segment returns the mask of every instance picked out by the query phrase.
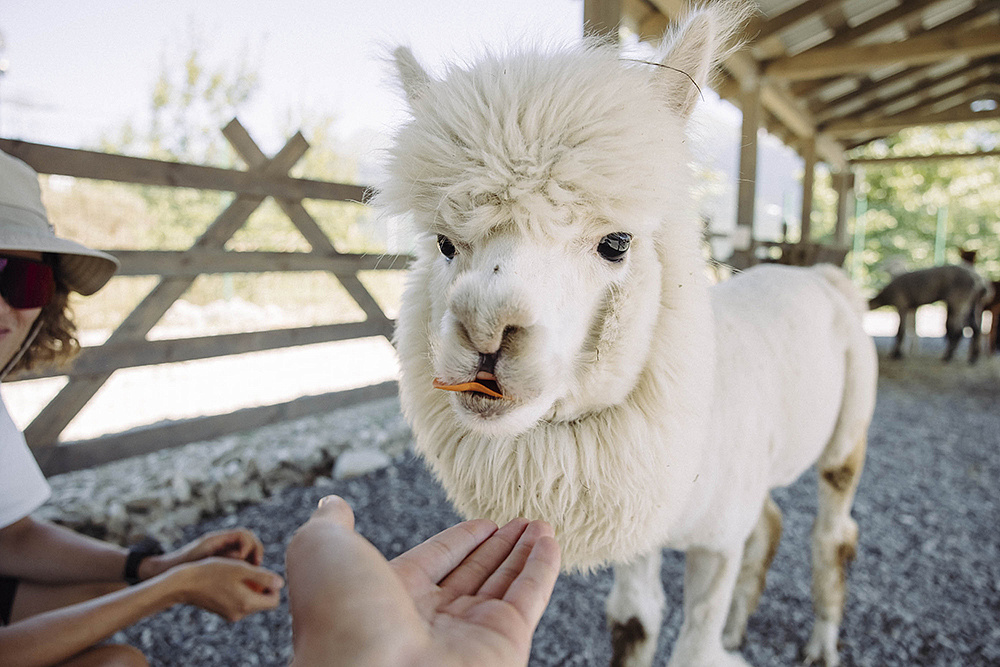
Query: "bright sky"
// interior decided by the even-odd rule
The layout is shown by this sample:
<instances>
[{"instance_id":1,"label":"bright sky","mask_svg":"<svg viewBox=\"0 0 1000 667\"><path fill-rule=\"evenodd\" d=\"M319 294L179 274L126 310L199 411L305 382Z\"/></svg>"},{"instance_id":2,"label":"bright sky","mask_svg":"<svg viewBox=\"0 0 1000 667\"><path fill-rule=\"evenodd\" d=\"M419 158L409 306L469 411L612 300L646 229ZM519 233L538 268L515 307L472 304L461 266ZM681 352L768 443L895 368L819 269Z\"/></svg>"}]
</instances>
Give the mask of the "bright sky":
<instances>
[{"instance_id":1,"label":"bright sky","mask_svg":"<svg viewBox=\"0 0 1000 667\"><path fill-rule=\"evenodd\" d=\"M339 133L345 139L367 135L358 146L364 163L386 144L395 124L404 117L404 105L387 58L396 45L409 45L428 70L438 73L447 62L472 59L486 47L502 48L525 39L554 43L574 42L582 36L583 0L281 0L83 0L0 0L0 32L8 71L0 77L0 136L59 146L94 148L103 134L111 135L127 121L144 128L148 115L152 88L164 61L178 67L188 53L192 33L200 37L203 64L213 70L251 54L250 69L259 73L261 84L251 106L240 111L240 119L265 152L273 155L287 138L288 115L334 116ZM705 129L717 137L733 135L722 154L697 156L735 175L739 112L707 91L700 111ZM735 217L735 206L727 203L715 216L721 220ZM779 182L772 200L782 202L782 191L797 187Z\"/></svg>"},{"instance_id":2,"label":"bright sky","mask_svg":"<svg viewBox=\"0 0 1000 667\"><path fill-rule=\"evenodd\" d=\"M254 104L241 119L268 152L279 148L284 138L277 136L289 109L304 109L337 117L340 131L346 137L363 128L386 130L403 109L384 58L397 44L408 44L431 71L455 57L474 54L485 45L502 45L524 35L571 41L582 35L582 0L343 0L171 0L157 3L132 0L0 0L0 24L8 70L0 80L0 136L71 147L93 146L102 135L130 119L140 124L147 113L152 86L165 53L173 63L182 62L192 25L204 41L205 63L216 66L247 51L259 57L250 66L258 70L263 83Z\"/></svg>"}]
</instances>

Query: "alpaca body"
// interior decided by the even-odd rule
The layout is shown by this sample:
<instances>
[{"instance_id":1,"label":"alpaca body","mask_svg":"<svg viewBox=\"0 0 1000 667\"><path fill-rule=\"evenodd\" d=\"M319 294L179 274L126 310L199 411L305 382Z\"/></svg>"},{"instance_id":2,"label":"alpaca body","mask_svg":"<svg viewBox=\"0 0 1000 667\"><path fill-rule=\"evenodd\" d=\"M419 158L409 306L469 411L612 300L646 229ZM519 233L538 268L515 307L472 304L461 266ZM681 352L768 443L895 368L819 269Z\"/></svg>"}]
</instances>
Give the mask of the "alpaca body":
<instances>
[{"instance_id":1,"label":"alpaca body","mask_svg":"<svg viewBox=\"0 0 1000 667\"><path fill-rule=\"evenodd\" d=\"M693 505L703 510L689 515L695 525L687 541L683 533L674 535L667 544L675 549L693 546L721 548L741 546L758 515L768 490L790 484L823 455L835 461L848 455L842 444L855 445L867 423L862 412L851 436L827 451L841 415L849 353L867 356L868 383L874 387L874 349L861 327L857 304L851 304L849 295L838 292L821 271L832 272L830 266L821 270L762 265L712 288L717 363L711 413L700 473L716 484L715 492L699 493L695 484ZM733 530L720 531L718 517L732 516L725 524ZM714 526L706 535L698 527Z\"/></svg>"},{"instance_id":2,"label":"alpaca body","mask_svg":"<svg viewBox=\"0 0 1000 667\"><path fill-rule=\"evenodd\" d=\"M963 262L962 264L937 266L901 274L889 282L869 303L871 310L888 305L895 307L899 316L899 324L892 353L892 358L900 358L909 321L918 307L940 301L945 303L947 309L946 330L947 345L944 361L951 359L967 324L972 330L969 354L970 363L974 363L979 355L982 313L985 302L993 295L990 284L976 272L971 264Z\"/></svg>"},{"instance_id":3,"label":"alpaca body","mask_svg":"<svg viewBox=\"0 0 1000 667\"><path fill-rule=\"evenodd\" d=\"M395 58L414 117L396 136L386 181L376 201L384 210L411 215L420 234L394 338L401 364L400 397L420 451L461 514L503 522L520 515L552 523L568 570L615 563L615 583L607 606L617 664L648 665L653 655L664 603L658 563L663 547L686 550L685 621L671 658L678 665L743 664L724 649L738 644L761 587L780 529L780 515L767 491L790 482L818 460L821 469L820 512L813 538L817 622L806 655L834 664L843 593L843 567L857 534L849 509L861 467L875 392L875 349L860 327L863 303L838 268L759 267L714 288L707 281L699 227L691 200L685 122L721 46L742 22L742 4L718 4L697 13L665 41L662 66L621 62L613 50L600 46L488 56L476 65L433 80L404 49ZM480 380L490 385L483 391L467 388Z\"/></svg>"}]
</instances>

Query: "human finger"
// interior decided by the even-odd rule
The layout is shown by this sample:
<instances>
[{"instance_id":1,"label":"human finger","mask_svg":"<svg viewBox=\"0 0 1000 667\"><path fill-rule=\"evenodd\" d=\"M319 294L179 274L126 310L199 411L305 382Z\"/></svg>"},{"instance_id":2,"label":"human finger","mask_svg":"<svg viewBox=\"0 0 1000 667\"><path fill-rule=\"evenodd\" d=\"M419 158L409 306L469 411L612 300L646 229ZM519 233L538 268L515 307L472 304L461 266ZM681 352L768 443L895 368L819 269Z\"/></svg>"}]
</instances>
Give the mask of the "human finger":
<instances>
[{"instance_id":1,"label":"human finger","mask_svg":"<svg viewBox=\"0 0 1000 667\"><path fill-rule=\"evenodd\" d=\"M404 580L409 578L412 573L417 573L432 584L437 584L457 567L480 545L496 532L497 525L485 518L463 522L448 528L390 561L393 567Z\"/></svg>"},{"instance_id":2,"label":"human finger","mask_svg":"<svg viewBox=\"0 0 1000 667\"><path fill-rule=\"evenodd\" d=\"M521 571L507 589L502 599L515 608L532 630L536 627L549 601L559 573L561 558L559 545L551 535L543 535L535 543Z\"/></svg>"},{"instance_id":3,"label":"human finger","mask_svg":"<svg viewBox=\"0 0 1000 667\"><path fill-rule=\"evenodd\" d=\"M496 531L480 545L440 582L440 586L456 595L473 594L487 581L492 574L507 558L529 523L526 519L520 518L511 521Z\"/></svg>"},{"instance_id":4,"label":"human finger","mask_svg":"<svg viewBox=\"0 0 1000 667\"><path fill-rule=\"evenodd\" d=\"M241 560L254 565L260 565L263 558L264 547L260 539L250 530L242 528L232 530L221 531L212 535L212 555Z\"/></svg>"},{"instance_id":5,"label":"human finger","mask_svg":"<svg viewBox=\"0 0 1000 667\"><path fill-rule=\"evenodd\" d=\"M245 528L238 528L233 530L222 530L204 535L197 550L199 557L218 556L222 558L229 558L245 561L253 565L260 565L264 558L264 545L257 536Z\"/></svg>"},{"instance_id":6,"label":"human finger","mask_svg":"<svg viewBox=\"0 0 1000 667\"><path fill-rule=\"evenodd\" d=\"M276 606L279 596L280 591L284 586L284 580L276 574L263 568L255 568L255 570L245 573L241 581L248 589L254 593L262 596L269 601L273 600Z\"/></svg>"},{"instance_id":7,"label":"human finger","mask_svg":"<svg viewBox=\"0 0 1000 667\"><path fill-rule=\"evenodd\" d=\"M478 591L479 595L499 599L503 597L511 584L523 570L531 552L538 540L545 536L552 537L553 531L550 525L542 521L532 521L527 525L509 554L484 583Z\"/></svg>"},{"instance_id":8,"label":"human finger","mask_svg":"<svg viewBox=\"0 0 1000 667\"><path fill-rule=\"evenodd\" d=\"M280 601L280 589L285 585L281 577L270 571L239 560L217 557L212 557L188 564L176 570L186 583L181 586L185 591L185 601L234 621L254 612L276 607Z\"/></svg>"},{"instance_id":9,"label":"human finger","mask_svg":"<svg viewBox=\"0 0 1000 667\"><path fill-rule=\"evenodd\" d=\"M350 530L354 530L354 514L352 509L345 499L336 495L328 495L319 500L317 508L313 513L311 518L315 519L332 521L337 524Z\"/></svg>"}]
</instances>

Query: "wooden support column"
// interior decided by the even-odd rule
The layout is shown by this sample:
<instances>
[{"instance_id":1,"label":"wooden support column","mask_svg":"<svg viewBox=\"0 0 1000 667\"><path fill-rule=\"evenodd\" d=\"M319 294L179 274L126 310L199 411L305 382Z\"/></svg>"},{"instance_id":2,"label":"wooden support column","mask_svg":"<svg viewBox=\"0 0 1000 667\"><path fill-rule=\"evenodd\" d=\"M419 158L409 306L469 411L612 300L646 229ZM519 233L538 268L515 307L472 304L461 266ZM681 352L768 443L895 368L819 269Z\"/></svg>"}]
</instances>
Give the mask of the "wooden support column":
<instances>
[{"instance_id":1,"label":"wooden support column","mask_svg":"<svg viewBox=\"0 0 1000 667\"><path fill-rule=\"evenodd\" d=\"M737 225L733 241L734 245L733 263L740 269L753 263L754 217L757 163L758 154L757 141L761 112L761 90L760 79L756 77L744 79L741 94L742 120L737 209Z\"/></svg>"},{"instance_id":2,"label":"wooden support column","mask_svg":"<svg viewBox=\"0 0 1000 667\"><path fill-rule=\"evenodd\" d=\"M811 239L811 216L813 200L814 180L816 160L816 149L815 136L803 138L802 156L804 160L804 164L801 218L799 243L809 243Z\"/></svg>"},{"instance_id":3,"label":"wooden support column","mask_svg":"<svg viewBox=\"0 0 1000 667\"><path fill-rule=\"evenodd\" d=\"M584 0L584 35L603 38L618 43L618 28L622 15L621 4L623 0Z\"/></svg>"},{"instance_id":4,"label":"wooden support column","mask_svg":"<svg viewBox=\"0 0 1000 667\"><path fill-rule=\"evenodd\" d=\"M854 182L855 176L852 170L844 169L833 174L833 184L836 190L838 198L837 214L834 237L835 245L846 247L848 242L847 230L849 218L853 212L851 209L854 202Z\"/></svg>"}]
</instances>

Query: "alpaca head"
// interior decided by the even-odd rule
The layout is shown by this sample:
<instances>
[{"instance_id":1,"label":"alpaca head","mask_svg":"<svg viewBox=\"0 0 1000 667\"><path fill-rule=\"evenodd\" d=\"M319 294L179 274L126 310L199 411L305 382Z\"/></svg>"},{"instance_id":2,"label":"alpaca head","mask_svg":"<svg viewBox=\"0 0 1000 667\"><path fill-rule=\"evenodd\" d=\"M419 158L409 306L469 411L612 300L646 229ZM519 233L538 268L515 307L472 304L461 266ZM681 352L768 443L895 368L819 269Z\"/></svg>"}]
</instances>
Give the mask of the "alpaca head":
<instances>
[{"instance_id":1,"label":"alpaca head","mask_svg":"<svg viewBox=\"0 0 1000 667\"><path fill-rule=\"evenodd\" d=\"M658 63L627 61L610 47L596 44L558 50L538 49L486 57L469 68L452 67L441 79L428 76L407 49L396 50L396 63L413 118L398 133L378 204L391 211L411 215L419 234L416 256L396 337L403 368L403 389L436 394L471 431L492 435L516 435L541 420L568 421L619 402L631 391L646 366L654 330L686 299L685 286L701 281L699 231L689 205L685 124L720 49L740 20L731 9L699 10L665 39ZM434 383L457 391L431 390Z\"/></svg>"}]
</instances>

